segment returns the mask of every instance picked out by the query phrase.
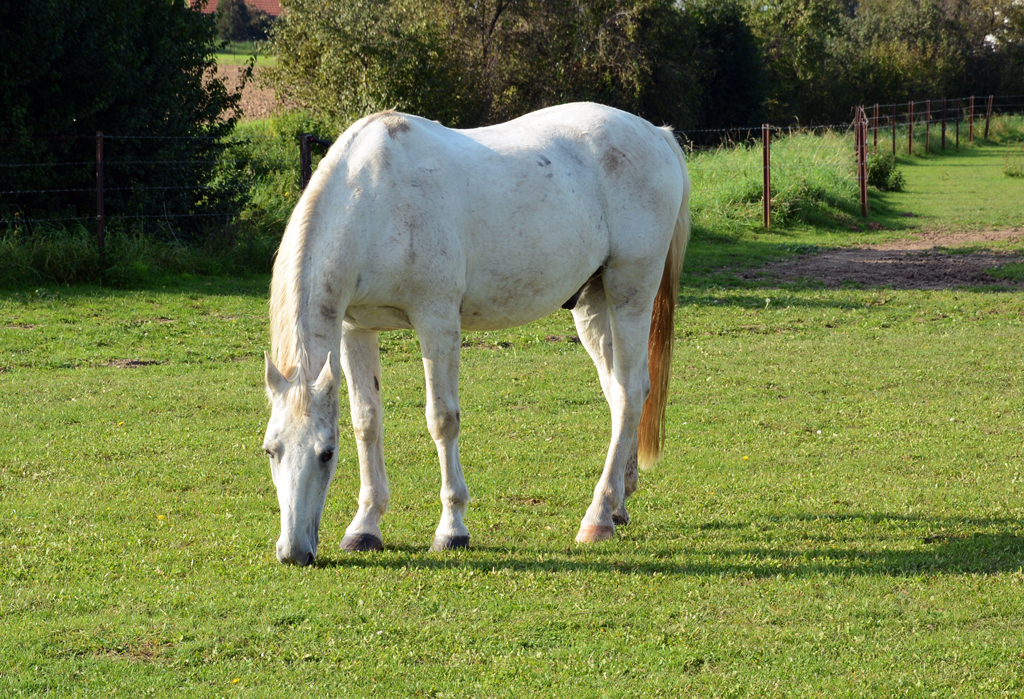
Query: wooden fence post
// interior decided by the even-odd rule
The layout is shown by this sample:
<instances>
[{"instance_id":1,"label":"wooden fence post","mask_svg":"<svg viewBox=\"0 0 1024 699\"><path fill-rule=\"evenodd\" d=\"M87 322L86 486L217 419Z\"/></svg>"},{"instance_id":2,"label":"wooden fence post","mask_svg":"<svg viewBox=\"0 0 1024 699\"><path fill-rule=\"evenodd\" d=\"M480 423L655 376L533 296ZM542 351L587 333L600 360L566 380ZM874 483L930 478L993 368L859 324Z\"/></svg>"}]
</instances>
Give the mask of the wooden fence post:
<instances>
[{"instance_id":1,"label":"wooden fence post","mask_svg":"<svg viewBox=\"0 0 1024 699\"><path fill-rule=\"evenodd\" d=\"M312 134L300 134L299 138L300 142L300 178L301 190L304 191L310 181L312 172L311 151Z\"/></svg>"},{"instance_id":2,"label":"wooden fence post","mask_svg":"<svg viewBox=\"0 0 1024 699\"><path fill-rule=\"evenodd\" d=\"M879 118L879 105L876 103L874 106L874 142L873 147L876 154L878 150L878 140Z\"/></svg>"},{"instance_id":3,"label":"wooden fence post","mask_svg":"<svg viewBox=\"0 0 1024 699\"><path fill-rule=\"evenodd\" d=\"M856 121L855 134L857 157L857 167L862 217L868 217L866 153L867 149L867 118L863 107L859 107Z\"/></svg>"},{"instance_id":4,"label":"wooden fence post","mask_svg":"<svg viewBox=\"0 0 1024 699\"><path fill-rule=\"evenodd\" d=\"M984 134L984 139L988 140L989 133L989 129L991 116L993 103L993 95L990 95L988 99L986 114L986 120Z\"/></svg>"},{"instance_id":5,"label":"wooden fence post","mask_svg":"<svg viewBox=\"0 0 1024 699\"><path fill-rule=\"evenodd\" d=\"M891 122L892 134L892 153L894 157L896 154L896 135L897 113L897 107L895 102L892 107L892 118Z\"/></svg>"},{"instance_id":6,"label":"wooden fence post","mask_svg":"<svg viewBox=\"0 0 1024 699\"><path fill-rule=\"evenodd\" d=\"M941 144L941 149L944 151L946 147L946 130L947 108L947 102L946 98L943 98L942 109Z\"/></svg>"},{"instance_id":7,"label":"wooden fence post","mask_svg":"<svg viewBox=\"0 0 1024 699\"><path fill-rule=\"evenodd\" d=\"M974 137L973 123L974 119L974 96L971 96L969 104L969 136L968 141L973 143Z\"/></svg>"},{"instance_id":8,"label":"wooden fence post","mask_svg":"<svg viewBox=\"0 0 1024 699\"><path fill-rule=\"evenodd\" d=\"M913 101L910 101L908 105L908 155L913 155L913 123L914 119L913 114Z\"/></svg>"},{"instance_id":9,"label":"wooden fence post","mask_svg":"<svg viewBox=\"0 0 1024 699\"><path fill-rule=\"evenodd\" d=\"M102 131L96 131L96 180L97 236L99 256L100 278L101 285L105 283L105 218L104 195L104 136Z\"/></svg>"},{"instance_id":10,"label":"wooden fence post","mask_svg":"<svg viewBox=\"0 0 1024 699\"><path fill-rule=\"evenodd\" d=\"M765 122L762 126L763 173L763 225L766 229L770 228L770 212L771 192L770 169L770 125Z\"/></svg>"},{"instance_id":11,"label":"wooden fence post","mask_svg":"<svg viewBox=\"0 0 1024 699\"><path fill-rule=\"evenodd\" d=\"M957 106L955 122L956 132L956 148L958 151L959 147L960 125L960 120L962 116L962 98L957 98Z\"/></svg>"},{"instance_id":12,"label":"wooden fence post","mask_svg":"<svg viewBox=\"0 0 1024 699\"><path fill-rule=\"evenodd\" d=\"M926 132L926 155L930 154L930 123L931 119L930 106L930 100L926 100L925 122Z\"/></svg>"}]
</instances>

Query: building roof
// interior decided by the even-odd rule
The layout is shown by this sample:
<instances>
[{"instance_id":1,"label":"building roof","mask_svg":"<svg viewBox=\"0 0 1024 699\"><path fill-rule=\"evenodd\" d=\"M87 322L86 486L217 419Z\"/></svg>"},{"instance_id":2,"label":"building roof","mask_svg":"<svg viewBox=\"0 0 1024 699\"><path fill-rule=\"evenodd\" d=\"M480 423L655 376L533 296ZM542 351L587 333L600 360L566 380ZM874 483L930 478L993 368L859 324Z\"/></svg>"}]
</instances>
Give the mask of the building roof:
<instances>
[{"instance_id":1,"label":"building roof","mask_svg":"<svg viewBox=\"0 0 1024 699\"><path fill-rule=\"evenodd\" d=\"M245 0L247 4L256 9L261 10L271 17L276 17L282 14L282 9L280 4L280 0ZM219 0L209 0L201 11L206 14L211 14L216 11ZM192 0L192 5L196 6L201 4L201 0Z\"/></svg>"}]
</instances>

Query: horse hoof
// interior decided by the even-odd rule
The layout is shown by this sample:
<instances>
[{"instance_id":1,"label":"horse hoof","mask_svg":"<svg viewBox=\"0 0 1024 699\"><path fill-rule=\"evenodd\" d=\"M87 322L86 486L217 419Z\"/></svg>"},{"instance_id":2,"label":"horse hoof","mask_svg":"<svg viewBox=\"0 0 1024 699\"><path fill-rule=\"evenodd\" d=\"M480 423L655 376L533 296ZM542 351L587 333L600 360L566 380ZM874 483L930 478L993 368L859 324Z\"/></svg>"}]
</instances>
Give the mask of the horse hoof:
<instances>
[{"instance_id":1,"label":"horse hoof","mask_svg":"<svg viewBox=\"0 0 1024 699\"><path fill-rule=\"evenodd\" d=\"M371 534L356 534L354 535L346 535L343 539L340 545L342 550L350 552L373 551L383 551L383 545L381 539Z\"/></svg>"},{"instance_id":2,"label":"horse hoof","mask_svg":"<svg viewBox=\"0 0 1024 699\"><path fill-rule=\"evenodd\" d=\"M429 551L436 552L458 549L469 549L469 535L463 536L445 537L435 537Z\"/></svg>"},{"instance_id":3,"label":"horse hoof","mask_svg":"<svg viewBox=\"0 0 1024 699\"><path fill-rule=\"evenodd\" d=\"M624 507L620 507L612 516L613 523L617 526L627 526L630 522L630 518L627 511Z\"/></svg>"},{"instance_id":4,"label":"horse hoof","mask_svg":"<svg viewBox=\"0 0 1024 699\"><path fill-rule=\"evenodd\" d=\"M581 544L588 543L593 543L614 538L615 529L614 525L598 525L582 524L576 538L576 542Z\"/></svg>"}]
</instances>

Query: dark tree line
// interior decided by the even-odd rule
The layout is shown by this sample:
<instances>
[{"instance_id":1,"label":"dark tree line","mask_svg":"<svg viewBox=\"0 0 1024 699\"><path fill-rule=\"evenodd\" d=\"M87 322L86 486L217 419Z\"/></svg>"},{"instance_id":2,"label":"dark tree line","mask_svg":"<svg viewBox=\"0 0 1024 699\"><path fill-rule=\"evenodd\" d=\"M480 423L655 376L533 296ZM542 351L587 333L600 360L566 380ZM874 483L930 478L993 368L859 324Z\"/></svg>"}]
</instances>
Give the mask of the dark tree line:
<instances>
[{"instance_id":1,"label":"dark tree line","mask_svg":"<svg viewBox=\"0 0 1024 699\"><path fill-rule=\"evenodd\" d=\"M228 42L238 42L265 41L272 26L273 20L267 13L249 4L244 0L220 0L217 5L215 15L215 22L219 38Z\"/></svg>"},{"instance_id":2,"label":"dark tree line","mask_svg":"<svg viewBox=\"0 0 1024 699\"><path fill-rule=\"evenodd\" d=\"M233 130L239 95L230 93L216 75L214 21L184 3L167 0L10 0L0 6L0 216L23 235L31 235L39 227L15 225L21 219L95 216L96 209L95 178L96 131L111 135L104 150L112 165L106 168L107 208L111 215L154 217L147 229L185 240L200 240L213 218L199 215L231 210L239 190L217 169L224 138Z\"/></svg>"}]
</instances>

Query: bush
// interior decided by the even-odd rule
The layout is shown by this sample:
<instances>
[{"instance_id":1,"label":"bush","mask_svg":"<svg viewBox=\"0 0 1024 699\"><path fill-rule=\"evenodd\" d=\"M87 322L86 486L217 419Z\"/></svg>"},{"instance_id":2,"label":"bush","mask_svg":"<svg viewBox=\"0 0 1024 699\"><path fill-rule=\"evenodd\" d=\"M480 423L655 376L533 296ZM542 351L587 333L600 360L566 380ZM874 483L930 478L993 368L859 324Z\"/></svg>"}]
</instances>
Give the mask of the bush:
<instances>
[{"instance_id":1,"label":"bush","mask_svg":"<svg viewBox=\"0 0 1024 699\"><path fill-rule=\"evenodd\" d=\"M891 191L896 192L903 191L905 184L904 176L898 169L895 156L890 153L880 152L869 156L867 162L868 185L883 191Z\"/></svg>"}]
</instances>

